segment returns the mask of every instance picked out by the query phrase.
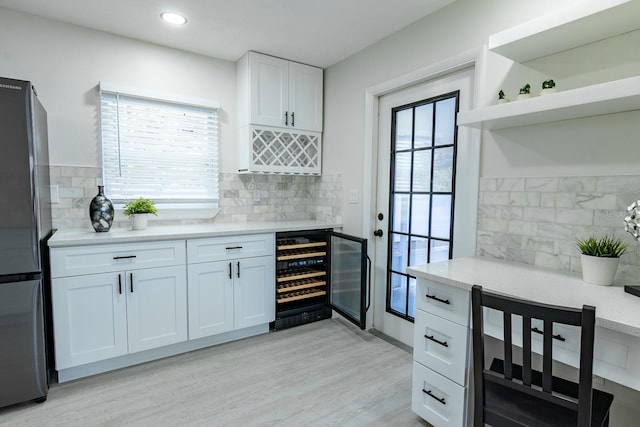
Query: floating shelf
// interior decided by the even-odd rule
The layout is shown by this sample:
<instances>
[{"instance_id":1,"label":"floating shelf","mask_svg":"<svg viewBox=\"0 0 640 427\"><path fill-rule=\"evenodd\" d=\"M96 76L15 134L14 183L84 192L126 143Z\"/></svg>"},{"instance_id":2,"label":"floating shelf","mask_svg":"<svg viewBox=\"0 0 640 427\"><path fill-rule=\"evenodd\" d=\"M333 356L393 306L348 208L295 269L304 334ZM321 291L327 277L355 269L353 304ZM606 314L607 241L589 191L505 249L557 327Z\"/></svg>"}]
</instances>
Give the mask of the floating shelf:
<instances>
[{"instance_id":1,"label":"floating shelf","mask_svg":"<svg viewBox=\"0 0 640 427\"><path fill-rule=\"evenodd\" d=\"M458 112L458 125L493 130L545 123L636 110L640 109L640 75L630 78L622 79L531 98L467 111Z\"/></svg>"},{"instance_id":2,"label":"floating shelf","mask_svg":"<svg viewBox=\"0 0 640 427\"><path fill-rule=\"evenodd\" d=\"M553 54L639 29L640 25L640 0L599 0L587 2L576 2L566 7L555 10L548 14L495 34L489 37L488 48L492 51L520 63Z\"/></svg>"}]
</instances>

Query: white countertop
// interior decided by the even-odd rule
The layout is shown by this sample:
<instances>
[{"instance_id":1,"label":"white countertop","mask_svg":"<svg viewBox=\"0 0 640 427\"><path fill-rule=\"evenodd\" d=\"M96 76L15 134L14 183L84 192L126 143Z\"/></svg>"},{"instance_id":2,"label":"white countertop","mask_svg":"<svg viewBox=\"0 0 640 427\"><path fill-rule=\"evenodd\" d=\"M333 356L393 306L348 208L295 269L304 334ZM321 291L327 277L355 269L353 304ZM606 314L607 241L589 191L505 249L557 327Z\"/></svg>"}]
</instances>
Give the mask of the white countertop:
<instances>
[{"instance_id":1,"label":"white countertop","mask_svg":"<svg viewBox=\"0 0 640 427\"><path fill-rule=\"evenodd\" d=\"M584 304L596 306L596 325L613 330L640 337L640 298L624 292L623 286L603 286L593 285L583 282L579 273L571 273L546 269L529 265L506 262L484 257L468 257L408 268L406 272L417 277L465 289L470 291L473 285L477 284L488 290L511 296L550 304L580 308ZM640 283L625 283L632 285L640 285Z\"/></svg>"},{"instance_id":2,"label":"white countertop","mask_svg":"<svg viewBox=\"0 0 640 427\"><path fill-rule=\"evenodd\" d=\"M341 224L322 221L304 220L302 221L242 222L234 223L218 223L214 222L205 224L169 226L151 226L144 230L134 230L122 228L112 229L108 232L96 232L91 229L61 229L55 232L48 242L48 247L57 247L134 242L198 238L260 233L337 228L341 228Z\"/></svg>"}]
</instances>

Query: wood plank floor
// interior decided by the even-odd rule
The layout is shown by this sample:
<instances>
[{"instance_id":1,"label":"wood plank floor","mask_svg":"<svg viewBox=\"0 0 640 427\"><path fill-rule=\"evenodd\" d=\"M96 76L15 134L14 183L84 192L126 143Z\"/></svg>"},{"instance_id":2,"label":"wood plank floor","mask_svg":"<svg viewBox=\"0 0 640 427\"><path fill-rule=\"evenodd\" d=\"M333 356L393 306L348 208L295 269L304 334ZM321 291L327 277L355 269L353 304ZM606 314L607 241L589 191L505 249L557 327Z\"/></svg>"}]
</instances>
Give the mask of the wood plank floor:
<instances>
[{"instance_id":1,"label":"wood plank floor","mask_svg":"<svg viewBox=\"0 0 640 427\"><path fill-rule=\"evenodd\" d=\"M361 331L342 319L330 319L294 328L262 335L51 387L47 401L41 405L31 403L0 409L0 426L318 426L429 426L410 410L412 365L411 354L368 332Z\"/></svg>"}]
</instances>

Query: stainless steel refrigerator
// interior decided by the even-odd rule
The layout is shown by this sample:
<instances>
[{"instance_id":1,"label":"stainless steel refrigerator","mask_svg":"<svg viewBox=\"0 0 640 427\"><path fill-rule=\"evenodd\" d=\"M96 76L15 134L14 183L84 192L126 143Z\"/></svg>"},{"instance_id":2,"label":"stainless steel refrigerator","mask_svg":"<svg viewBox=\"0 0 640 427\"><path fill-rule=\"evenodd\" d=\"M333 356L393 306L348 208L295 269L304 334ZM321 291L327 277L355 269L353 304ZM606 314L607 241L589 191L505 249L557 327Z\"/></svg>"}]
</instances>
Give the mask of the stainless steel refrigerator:
<instances>
[{"instance_id":1,"label":"stainless steel refrigerator","mask_svg":"<svg viewBox=\"0 0 640 427\"><path fill-rule=\"evenodd\" d=\"M46 400L48 390L47 363L45 344L45 307L43 293L48 291L48 268L46 242L51 233L51 216L46 112L41 104L31 83L27 81L0 78L0 407L32 400L39 402Z\"/></svg>"}]
</instances>

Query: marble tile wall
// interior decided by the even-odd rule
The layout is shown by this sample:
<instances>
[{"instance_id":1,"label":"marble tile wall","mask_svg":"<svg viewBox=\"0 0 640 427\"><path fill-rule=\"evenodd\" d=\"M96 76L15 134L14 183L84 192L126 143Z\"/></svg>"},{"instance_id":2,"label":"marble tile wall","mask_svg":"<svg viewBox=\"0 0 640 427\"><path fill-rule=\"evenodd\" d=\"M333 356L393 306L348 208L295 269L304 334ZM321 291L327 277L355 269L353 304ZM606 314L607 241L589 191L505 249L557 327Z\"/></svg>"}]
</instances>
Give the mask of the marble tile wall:
<instances>
[{"instance_id":1,"label":"marble tile wall","mask_svg":"<svg viewBox=\"0 0 640 427\"><path fill-rule=\"evenodd\" d=\"M640 270L640 244L624 231L623 221L627 206L640 198L640 176L625 176L522 178L480 178L477 243L476 253L480 255L567 271L581 271L580 255L575 246L575 237L584 238L594 234L598 236L607 233L621 237L629 246L628 252L622 256L617 279L637 277Z\"/></svg>"},{"instance_id":2,"label":"marble tile wall","mask_svg":"<svg viewBox=\"0 0 640 427\"><path fill-rule=\"evenodd\" d=\"M219 205L220 211L214 221L306 220L311 219L341 222L342 189L341 176L255 175L220 174L219 182L220 198ZM53 228L92 228L88 216L88 207L91 200L97 193L97 184L101 175L101 168L50 166L51 186L57 187L60 202L52 204ZM212 221L211 220L176 220L166 221L152 220L150 224L156 223L168 224L199 223ZM113 227L129 227L129 221L119 221L117 214ZM260 197L254 198L258 193Z\"/></svg>"}]
</instances>

